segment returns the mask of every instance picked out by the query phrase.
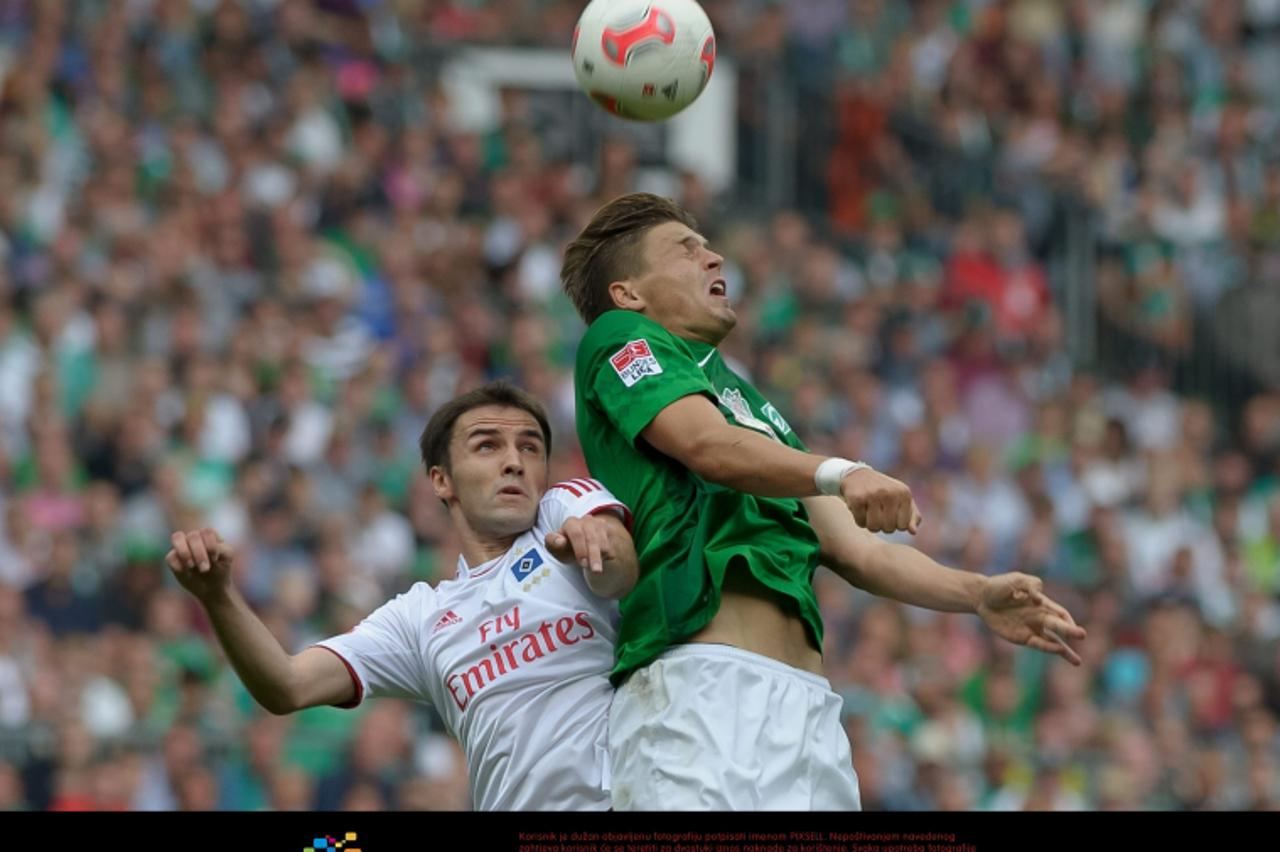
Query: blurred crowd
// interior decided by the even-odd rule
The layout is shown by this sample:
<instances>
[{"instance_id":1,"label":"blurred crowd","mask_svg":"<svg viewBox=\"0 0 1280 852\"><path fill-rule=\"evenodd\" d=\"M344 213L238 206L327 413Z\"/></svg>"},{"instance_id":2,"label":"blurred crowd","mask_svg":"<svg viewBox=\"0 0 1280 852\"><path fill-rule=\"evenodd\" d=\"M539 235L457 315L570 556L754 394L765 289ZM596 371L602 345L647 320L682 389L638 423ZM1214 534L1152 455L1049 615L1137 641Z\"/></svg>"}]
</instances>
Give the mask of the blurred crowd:
<instances>
[{"instance_id":1,"label":"blurred crowd","mask_svg":"<svg viewBox=\"0 0 1280 852\"><path fill-rule=\"evenodd\" d=\"M601 202L640 185L636 146L620 131L587 163L549 158L521 93L505 93L500 124L484 134L454 128L437 58L460 43L564 46L582 3L565 0L0 0L0 809L457 809L469 807L462 755L429 709L392 700L273 718L256 707L223 659L199 610L162 565L171 530L211 525L238 549L237 583L289 651L346 629L408 584L452 577L459 548L421 470L416 440L436 405L490 377L509 376L549 405L555 437L553 476L585 475L573 428L572 357L583 326L558 289L559 252ZM874 809L1276 809L1280 804L1280 211L1279 94L1265 84L1280 72L1280 0L707 0L722 52L742 67L738 144L747 151L769 122L756 97L772 73L797 100L796 207L762 210L678 171L678 195L722 254L741 323L722 350L773 401L815 451L863 459L911 484L926 520L914 544L958 569L1034 572L1089 631L1080 669L992 639L972 616L936 615L856 593L825 571L816 578L827 627L826 669L844 704L865 806ZM1062 307L1076 281L1052 264L1064 196L1093 211L1089 273L1105 345L1091 364L1072 358ZM1186 367L1208 357L1245 374L1247 393L1228 407L1187 390ZM959 195L918 158L921 139L987 175Z\"/></svg>"}]
</instances>

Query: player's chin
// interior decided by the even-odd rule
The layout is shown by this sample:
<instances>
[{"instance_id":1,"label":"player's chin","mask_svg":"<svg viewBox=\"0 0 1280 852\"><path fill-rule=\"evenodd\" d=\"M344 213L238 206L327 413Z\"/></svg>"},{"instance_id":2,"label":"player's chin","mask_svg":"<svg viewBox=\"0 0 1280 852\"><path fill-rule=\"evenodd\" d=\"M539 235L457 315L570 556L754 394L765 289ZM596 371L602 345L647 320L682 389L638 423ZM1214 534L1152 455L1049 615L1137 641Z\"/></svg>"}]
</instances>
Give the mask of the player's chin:
<instances>
[{"instance_id":1,"label":"player's chin","mask_svg":"<svg viewBox=\"0 0 1280 852\"><path fill-rule=\"evenodd\" d=\"M729 299L724 296L709 295L704 303L704 310L706 315L721 323L727 322L731 325L736 323L736 314Z\"/></svg>"},{"instance_id":2,"label":"player's chin","mask_svg":"<svg viewBox=\"0 0 1280 852\"><path fill-rule=\"evenodd\" d=\"M537 503L512 500L508 505L495 507L491 514L491 519L493 526L505 534L517 534L525 532L533 526L536 520L537 512Z\"/></svg>"}]
</instances>

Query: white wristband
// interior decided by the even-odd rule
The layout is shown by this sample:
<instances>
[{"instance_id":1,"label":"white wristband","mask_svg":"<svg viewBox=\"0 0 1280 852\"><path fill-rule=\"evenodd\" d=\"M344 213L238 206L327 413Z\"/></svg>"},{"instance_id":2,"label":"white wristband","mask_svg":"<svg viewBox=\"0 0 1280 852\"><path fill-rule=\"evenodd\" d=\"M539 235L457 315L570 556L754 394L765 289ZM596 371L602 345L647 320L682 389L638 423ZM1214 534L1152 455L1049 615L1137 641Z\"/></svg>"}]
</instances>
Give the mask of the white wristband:
<instances>
[{"instance_id":1,"label":"white wristband","mask_svg":"<svg viewBox=\"0 0 1280 852\"><path fill-rule=\"evenodd\" d=\"M829 496L841 496L841 483L844 477L853 472L871 467L865 463L836 457L826 459L820 464L814 475L814 481L820 493Z\"/></svg>"}]
</instances>

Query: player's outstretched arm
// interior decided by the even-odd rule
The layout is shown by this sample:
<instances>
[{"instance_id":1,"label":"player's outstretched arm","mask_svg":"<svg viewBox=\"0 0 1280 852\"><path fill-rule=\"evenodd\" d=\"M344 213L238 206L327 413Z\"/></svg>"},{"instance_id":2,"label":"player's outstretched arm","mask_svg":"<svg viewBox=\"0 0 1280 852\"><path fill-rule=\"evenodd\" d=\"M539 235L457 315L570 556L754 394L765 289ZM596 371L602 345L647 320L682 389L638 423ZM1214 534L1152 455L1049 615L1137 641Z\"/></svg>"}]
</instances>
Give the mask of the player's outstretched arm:
<instances>
[{"instance_id":1,"label":"player's outstretched arm","mask_svg":"<svg viewBox=\"0 0 1280 852\"><path fill-rule=\"evenodd\" d=\"M1060 656L1077 666L1081 659L1066 641L1083 639L1087 632L1076 624L1067 610L1043 594L1040 578L1016 572L989 577L945 567L913 547L881 540L850 522L849 512L839 500L825 496L804 500L812 525L819 538L822 562L851 584L879 596L937 611L977 613L990 629L1010 641Z\"/></svg>"},{"instance_id":2,"label":"player's outstretched arm","mask_svg":"<svg viewBox=\"0 0 1280 852\"><path fill-rule=\"evenodd\" d=\"M640 434L650 445L708 481L746 493L766 497L811 497L820 494L818 480L830 479L831 493L838 493L859 525L876 532L915 531L921 519L907 485L867 467L841 475L839 461L797 450L749 429L731 426L707 397L691 395L678 399L660 411ZM825 462L825 476L818 474Z\"/></svg>"},{"instance_id":3,"label":"player's outstretched arm","mask_svg":"<svg viewBox=\"0 0 1280 852\"><path fill-rule=\"evenodd\" d=\"M618 599L626 595L634 586L638 575L638 560L632 537L621 519L611 513L601 513L567 519L558 531L547 534L546 547L556 559L566 563L576 563L582 567L587 584L595 594L607 599Z\"/></svg>"},{"instance_id":4,"label":"player's outstretched arm","mask_svg":"<svg viewBox=\"0 0 1280 852\"><path fill-rule=\"evenodd\" d=\"M259 618L252 611L231 580L234 555L232 548L213 529L172 533L172 548L164 560L181 585L197 599L206 611L220 643L233 667L255 700L272 714L286 714L309 706L346 703L356 698L356 689L344 665L337 656L321 648L309 648L296 655L289 655Z\"/></svg>"}]
</instances>

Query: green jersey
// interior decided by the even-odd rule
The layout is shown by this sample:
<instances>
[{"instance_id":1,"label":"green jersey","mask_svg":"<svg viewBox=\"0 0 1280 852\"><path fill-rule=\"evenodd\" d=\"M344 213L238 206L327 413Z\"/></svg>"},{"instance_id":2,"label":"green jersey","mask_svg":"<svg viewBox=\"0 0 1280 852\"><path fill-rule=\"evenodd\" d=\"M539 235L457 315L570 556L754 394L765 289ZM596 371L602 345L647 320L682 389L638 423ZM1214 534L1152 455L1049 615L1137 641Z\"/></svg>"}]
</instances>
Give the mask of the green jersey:
<instances>
[{"instance_id":1,"label":"green jersey","mask_svg":"<svg viewBox=\"0 0 1280 852\"><path fill-rule=\"evenodd\" d=\"M660 411L683 396L700 393L715 403L732 426L754 430L802 451L804 447L779 413L749 384L727 367L714 346L679 338L637 312L614 310L601 315L589 328L577 352L575 377L577 433L591 474L632 509L640 575L635 589L621 602L621 623L612 678L616 686L633 670L652 661L669 646L683 641L710 623L720 606L720 590L727 571L749 571L759 582L792 599L817 648L822 648L822 623L811 579L818 563L819 543L800 500L757 497L708 482L646 443L639 435Z\"/></svg>"}]
</instances>

